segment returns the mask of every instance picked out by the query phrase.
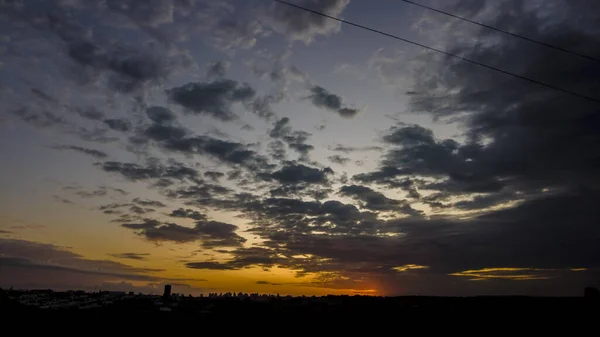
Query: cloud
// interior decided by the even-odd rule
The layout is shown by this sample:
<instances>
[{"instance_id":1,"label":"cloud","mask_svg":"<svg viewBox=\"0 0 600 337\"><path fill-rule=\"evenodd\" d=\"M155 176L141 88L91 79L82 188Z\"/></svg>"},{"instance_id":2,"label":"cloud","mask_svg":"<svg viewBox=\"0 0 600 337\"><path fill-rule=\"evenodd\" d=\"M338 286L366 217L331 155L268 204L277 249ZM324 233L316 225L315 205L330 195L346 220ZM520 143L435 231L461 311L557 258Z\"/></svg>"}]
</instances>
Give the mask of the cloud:
<instances>
[{"instance_id":1,"label":"cloud","mask_svg":"<svg viewBox=\"0 0 600 337\"><path fill-rule=\"evenodd\" d=\"M282 184L297 184L301 183L316 184L324 184L328 182L327 175L334 173L329 167L321 170L300 164L291 164L285 166L278 171L273 172L270 177Z\"/></svg>"},{"instance_id":2,"label":"cloud","mask_svg":"<svg viewBox=\"0 0 600 337\"><path fill-rule=\"evenodd\" d=\"M450 274L452 276L468 277L472 280L479 280L500 279L521 281L540 280L548 279L553 277L552 275L555 270L550 269L550 270L538 268L508 268L485 268L477 270L467 270Z\"/></svg>"},{"instance_id":3,"label":"cloud","mask_svg":"<svg viewBox=\"0 0 600 337\"><path fill-rule=\"evenodd\" d=\"M139 215L144 214L155 212L155 210L151 208L143 208L139 206L135 205L131 206L130 205L129 211L131 212Z\"/></svg>"},{"instance_id":4,"label":"cloud","mask_svg":"<svg viewBox=\"0 0 600 337\"><path fill-rule=\"evenodd\" d=\"M416 265L412 264L408 264L406 265L393 267L392 270L399 272L404 272L412 270L426 269L430 268L428 266Z\"/></svg>"},{"instance_id":5,"label":"cloud","mask_svg":"<svg viewBox=\"0 0 600 337\"><path fill-rule=\"evenodd\" d=\"M114 254L107 254L110 256L121 259L144 260L149 259L147 257L151 255L147 253L116 253Z\"/></svg>"},{"instance_id":6,"label":"cloud","mask_svg":"<svg viewBox=\"0 0 600 337\"><path fill-rule=\"evenodd\" d=\"M69 273L95 275L101 278L112 279L139 280L155 280L156 278L147 273L163 271L159 269L136 268L116 262L107 260L96 260L86 259L81 256L63 248L54 245L14 239L0 239L0 254L3 260L1 265L8 270L11 266L17 270L30 269L41 271L45 270L52 271L61 271L65 273Z\"/></svg>"},{"instance_id":7,"label":"cloud","mask_svg":"<svg viewBox=\"0 0 600 337\"><path fill-rule=\"evenodd\" d=\"M161 223L157 220L151 219L143 219L145 220L141 223L127 223L120 225L123 227L131 229L140 230L151 229L160 226Z\"/></svg>"},{"instance_id":8,"label":"cloud","mask_svg":"<svg viewBox=\"0 0 600 337\"><path fill-rule=\"evenodd\" d=\"M169 215L169 216L179 218L187 218L197 220L207 220L207 216L197 211L191 209L187 209L179 208L180 209L173 210Z\"/></svg>"},{"instance_id":9,"label":"cloud","mask_svg":"<svg viewBox=\"0 0 600 337\"><path fill-rule=\"evenodd\" d=\"M216 262L189 262L185 264L187 268L196 269L201 269L220 270L229 270L234 269L234 268L225 264L223 264Z\"/></svg>"},{"instance_id":10,"label":"cloud","mask_svg":"<svg viewBox=\"0 0 600 337\"><path fill-rule=\"evenodd\" d=\"M289 147L299 153L301 157L301 160L308 160L309 152L313 150L314 146L306 143L311 134L303 131L293 131L289 124L291 120L287 117L283 117L275 122L273 128L269 133L269 136L276 139L281 139L287 143ZM276 155L277 159L281 159L285 157L284 155Z\"/></svg>"},{"instance_id":11,"label":"cloud","mask_svg":"<svg viewBox=\"0 0 600 337\"><path fill-rule=\"evenodd\" d=\"M166 166L159 163L150 162L145 166L132 163L124 163L113 161L108 161L101 164L101 168L105 171L111 173L117 173L121 175L125 178L132 181L167 178L172 178L180 180L185 179L191 179L197 176L197 171L193 169L186 167L181 164L174 164Z\"/></svg>"},{"instance_id":12,"label":"cloud","mask_svg":"<svg viewBox=\"0 0 600 337\"><path fill-rule=\"evenodd\" d=\"M145 199L141 199L136 197L136 198L133 199L132 202L142 206L157 207L166 207L167 205L162 202L154 200Z\"/></svg>"},{"instance_id":13,"label":"cloud","mask_svg":"<svg viewBox=\"0 0 600 337\"><path fill-rule=\"evenodd\" d=\"M207 66L206 77L210 79L211 78L224 78L232 63L226 60L220 60L222 61L212 62L207 64Z\"/></svg>"},{"instance_id":14,"label":"cloud","mask_svg":"<svg viewBox=\"0 0 600 337\"><path fill-rule=\"evenodd\" d=\"M130 287L125 285L135 282L138 286L146 283L145 289L151 292L150 285L167 283L183 285L181 283L191 279L166 278L156 275L165 270L149 268L137 268L122 263L109 260L100 260L88 259L63 247L31 241L11 239L0 239L0 286L5 287L13 286L16 288L35 289L39 288L61 290L84 289L95 290L115 289L120 284L119 289L142 291L141 288Z\"/></svg>"},{"instance_id":15,"label":"cloud","mask_svg":"<svg viewBox=\"0 0 600 337\"><path fill-rule=\"evenodd\" d=\"M247 240L234 232L239 228L235 225L214 221L208 221L204 219L196 221L194 228L182 226L172 223L162 223L156 220L146 219L143 223L137 224L122 224L123 227L131 229L137 230L137 234L151 241L159 242L164 241L170 241L178 243L187 243L197 241L201 241L203 247L207 248L240 246ZM175 215L179 214L176 210Z\"/></svg>"},{"instance_id":16,"label":"cloud","mask_svg":"<svg viewBox=\"0 0 600 337\"><path fill-rule=\"evenodd\" d=\"M36 229L46 228L46 226L44 225L31 223L31 224L18 225L14 225L9 227L11 229L21 230Z\"/></svg>"},{"instance_id":17,"label":"cloud","mask_svg":"<svg viewBox=\"0 0 600 337\"><path fill-rule=\"evenodd\" d=\"M240 84L236 81L223 79L212 82L203 83L199 82L193 83L189 83L183 86L171 89L166 92L171 102L176 103L185 108L188 112L198 114L207 114L217 119L225 121L236 119L237 117L231 109L233 104L239 102L246 102L254 98L256 91L247 84Z\"/></svg>"},{"instance_id":18,"label":"cloud","mask_svg":"<svg viewBox=\"0 0 600 337\"><path fill-rule=\"evenodd\" d=\"M175 114L170 110L166 108L158 106L154 106L146 109L146 113L149 119L153 122L159 125L168 125L176 120Z\"/></svg>"},{"instance_id":19,"label":"cloud","mask_svg":"<svg viewBox=\"0 0 600 337\"><path fill-rule=\"evenodd\" d=\"M239 165L249 169L261 171L272 167L266 158L244 144L213 138L209 136L191 136L189 131L181 127L153 124L143 131L140 137L154 141L164 149L189 154L203 154L211 156L221 161L230 165Z\"/></svg>"},{"instance_id":20,"label":"cloud","mask_svg":"<svg viewBox=\"0 0 600 337\"><path fill-rule=\"evenodd\" d=\"M218 182L220 178L221 178L225 176L225 174L221 172L212 171L208 171L204 173L204 177L205 176L209 178L214 182Z\"/></svg>"},{"instance_id":21,"label":"cloud","mask_svg":"<svg viewBox=\"0 0 600 337\"><path fill-rule=\"evenodd\" d=\"M333 155L326 157L332 162L340 165L344 165L351 160L349 158L338 155Z\"/></svg>"},{"instance_id":22,"label":"cloud","mask_svg":"<svg viewBox=\"0 0 600 337\"><path fill-rule=\"evenodd\" d=\"M264 15L263 22L268 25L278 33L286 35L292 41L297 40L309 44L319 35L323 35L327 36L339 32L342 25L338 22L279 3L273 3L268 9ZM307 0L301 0L295 4L335 17L339 17L351 0L333 0L329 1Z\"/></svg>"},{"instance_id":23,"label":"cloud","mask_svg":"<svg viewBox=\"0 0 600 337\"><path fill-rule=\"evenodd\" d=\"M115 131L126 132L131 131L132 127L131 123L127 120L123 119L105 119L104 122L105 124Z\"/></svg>"},{"instance_id":24,"label":"cloud","mask_svg":"<svg viewBox=\"0 0 600 337\"><path fill-rule=\"evenodd\" d=\"M345 185L340 188L340 194L344 196L349 196L362 202L361 206L367 209L378 211L393 211L402 212L410 215L417 216L421 214L421 212L414 210L406 200L401 200L403 201L388 198L383 194L365 186L353 185Z\"/></svg>"},{"instance_id":25,"label":"cloud","mask_svg":"<svg viewBox=\"0 0 600 337\"><path fill-rule=\"evenodd\" d=\"M59 145L61 146L56 146L52 147L53 149L64 150L70 150L86 154L98 159L102 159L108 157L108 155L104 152L99 150L86 148L78 146L68 145Z\"/></svg>"},{"instance_id":26,"label":"cloud","mask_svg":"<svg viewBox=\"0 0 600 337\"><path fill-rule=\"evenodd\" d=\"M257 283L255 284L262 285L267 285L278 286L282 284L280 283L275 283L267 281L260 280L255 282Z\"/></svg>"},{"instance_id":27,"label":"cloud","mask_svg":"<svg viewBox=\"0 0 600 337\"><path fill-rule=\"evenodd\" d=\"M346 107L343 106L341 97L331 93L327 90L319 86L313 86L310 90L312 95L308 97L312 100L311 101L315 106L336 112L341 116L347 118L351 118L360 112L360 110Z\"/></svg>"},{"instance_id":28,"label":"cloud","mask_svg":"<svg viewBox=\"0 0 600 337\"><path fill-rule=\"evenodd\" d=\"M182 10L189 9L191 4L186 4L186 1L156 0L149 1L139 0L131 0L121 1L109 0L106 4L109 10L125 15L137 25L145 26L156 27L173 22L173 17L176 10Z\"/></svg>"},{"instance_id":29,"label":"cloud","mask_svg":"<svg viewBox=\"0 0 600 337\"><path fill-rule=\"evenodd\" d=\"M351 147L338 144L337 145L329 147L329 150L343 153L348 154L352 152L357 152L376 151L382 151L383 149L382 147L376 146L355 147Z\"/></svg>"}]
</instances>

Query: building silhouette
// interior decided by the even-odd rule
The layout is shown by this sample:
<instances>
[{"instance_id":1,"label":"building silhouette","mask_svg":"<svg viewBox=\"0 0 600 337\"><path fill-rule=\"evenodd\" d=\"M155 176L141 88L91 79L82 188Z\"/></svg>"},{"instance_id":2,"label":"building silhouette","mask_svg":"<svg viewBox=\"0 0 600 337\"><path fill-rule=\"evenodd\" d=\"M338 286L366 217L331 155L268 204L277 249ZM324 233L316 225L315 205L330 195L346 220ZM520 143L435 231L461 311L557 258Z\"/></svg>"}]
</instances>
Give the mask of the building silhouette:
<instances>
[{"instance_id":1,"label":"building silhouette","mask_svg":"<svg viewBox=\"0 0 600 337\"><path fill-rule=\"evenodd\" d=\"M164 291L163 296L165 298L170 298L171 294L171 286L170 284L166 284L164 287Z\"/></svg>"}]
</instances>

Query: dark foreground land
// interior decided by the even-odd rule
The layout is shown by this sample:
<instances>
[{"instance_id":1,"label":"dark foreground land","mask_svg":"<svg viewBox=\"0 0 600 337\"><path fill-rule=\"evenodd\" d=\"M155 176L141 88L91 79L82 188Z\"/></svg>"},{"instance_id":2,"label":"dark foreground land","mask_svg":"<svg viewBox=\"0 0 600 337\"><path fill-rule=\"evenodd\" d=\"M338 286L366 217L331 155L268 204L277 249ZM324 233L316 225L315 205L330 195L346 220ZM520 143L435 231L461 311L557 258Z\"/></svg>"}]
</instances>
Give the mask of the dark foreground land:
<instances>
[{"instance_id":1,"label":"dark foreground land","mask_svg":"<svg viewBox=\"0 0 600 337\"><path fill-rule=\"evenodd\" d=\"M240 324L256 324L262 327L285 325L290 326L342 324L345 328L368 324L390 326L400 326L420 323L432 326L462 322L482 324L491 323L505 325L520 322L542 325L546 331L554 324L568 323L577 326L591 324L596 326L595 335L600 318L600 301L596 298L486 297L378 297L356 296L292 297L248 298L215 298L183 297L166 300L158 296L133 295L103 302L103 305L90 305L86 307L42 308L25 304L17 299L4 296L0 301L0 314L5 323L25 319L31 322L68 322L72 324L84 324L89 321L128 326L144 323L146 329L154 324L158 327L180 323L193 323L197 326L219 325L234 328Z\"/></svg>"}]
</instances>

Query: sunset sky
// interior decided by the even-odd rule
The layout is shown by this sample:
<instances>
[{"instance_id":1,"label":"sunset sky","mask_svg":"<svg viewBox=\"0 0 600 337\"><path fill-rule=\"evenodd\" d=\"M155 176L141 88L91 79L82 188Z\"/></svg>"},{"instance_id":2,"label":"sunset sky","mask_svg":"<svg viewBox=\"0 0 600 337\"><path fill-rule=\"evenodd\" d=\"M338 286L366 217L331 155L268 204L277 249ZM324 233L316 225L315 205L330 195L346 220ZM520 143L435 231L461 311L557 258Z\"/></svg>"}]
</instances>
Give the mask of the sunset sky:
<instances>
[{"instance_id":1,"label":"sunset sky","mask_svg":"<svg viewBox=\"0 0 600 337\"><path fill-rule=\"evenodd\" d=\"M600 104L439 54L268 0L0 0L0 287L161 292L163 283L173 284L173 291L188 294L234 291L304 295L339 294L403 295L581 295L585 286L600 286ZM400 1L384 0L289 0L294 3L600 100L600 62L531 43ZM535 0L420 0L416 2L600 59L600 9L596 0Z\"/></svg>"}]
</instances>

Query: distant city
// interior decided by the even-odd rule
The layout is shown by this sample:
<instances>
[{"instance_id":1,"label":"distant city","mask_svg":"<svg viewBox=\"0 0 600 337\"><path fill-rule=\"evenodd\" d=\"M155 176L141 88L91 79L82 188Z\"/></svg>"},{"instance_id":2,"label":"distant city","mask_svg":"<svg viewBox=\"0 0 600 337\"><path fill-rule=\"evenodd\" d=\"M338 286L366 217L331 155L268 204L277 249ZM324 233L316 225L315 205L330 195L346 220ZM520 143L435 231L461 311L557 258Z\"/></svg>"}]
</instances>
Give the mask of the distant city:
<instances>
[{"instance_id":1,"label":"distant city","mask_svg":"<svg viewBox=\"0 0 600 337\"><path fill-rule=\"evenodd\" d=\"M591 308L600 309L600 290L590 287L586 288L580 297L521 297L517 296L497 297L436 297L418 296L392 297L356 295L296 296L273 294L245 293L239 292L213 293L197 296L173 293L170 285L165 285L163 295L158 295L119 291L102 291L88 292L80 290L58 291L47 289L0 289L0 309L13 313L24 312L35 314L51 313L60 315L63 313L92 312L96 314L113 314L120 313L149 315L169 313L186 317L220 316L235 312L253 315L257 315L262 312L277 315L293 312L297 315L312 315L325 312L335 316L350 312L364 312L374 314L382 309L412 311L427 310L444 308L465 309L509 306L513 308L544 310L560 308Z\"/></svg>"}]
</instances>

